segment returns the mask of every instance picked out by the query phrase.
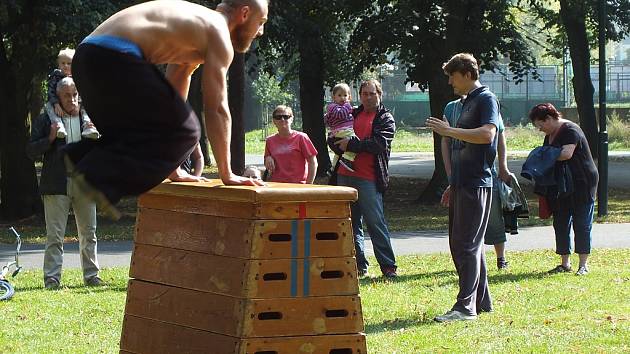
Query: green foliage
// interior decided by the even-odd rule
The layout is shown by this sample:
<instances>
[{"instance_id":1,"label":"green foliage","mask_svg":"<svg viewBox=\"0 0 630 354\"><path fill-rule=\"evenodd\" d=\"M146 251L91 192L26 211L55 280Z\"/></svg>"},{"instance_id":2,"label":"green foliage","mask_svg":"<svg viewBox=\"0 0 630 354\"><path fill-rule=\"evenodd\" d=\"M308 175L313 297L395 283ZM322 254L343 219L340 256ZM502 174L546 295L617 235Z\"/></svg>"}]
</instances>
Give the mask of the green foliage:
<instances>
[{"instance_id":1,"label":"green foliage","mask_svg":"<svg viewBox=\"0 0 630 354\"><path fill-rule=\"evenodd\" d=\"M37 4L24 0L4 1L0 4L0 34L2 41L4 58L18 70L30 66L38 77L42 77L52 69L56 67L55 59L58 51L64 47L74 47L101 22L118 9L129 5L132 1L124 1L76 0L60 2L45 2ZM16 75L30 75L29 71L17 71Z\"/></svg>"},{"instance_id":2,"label":"green foliage","mask_svg":"<svg viewBox=\"0 0 630 354\"><path fill-rule=\"evenodd\" d=\"M608 116L607 127L609 142L611 150L616 149L630 149L630 122L622 120L616 110L612 115Z\"/></svg>"},{"instance_id":3,"label":"green foliage","mask_svg":"<svg viewBox=\"0 0 630 354\"><path fill-rule=\"evenodd\" d=\"M507 127L505 131L506 142L508 146L508 152L513 151L530 151L543 144L544 134L536 129L532 124L528 124L524 125L520 125L512 127Z\"/></svg>"},{"instance_id":4,"label":"green foliage","mask_svg":"<svg viewBox=\"0 0 630 354\"><path fill-rule=\"evenodd\" d=\"M562 21L557 0L517 0L520 5L528 5L534 14L536 14L540 21L537 30L546 35L546 47L549 54L557 58L562 58L567 45L567 31ZM607 23L606 30L606 38L610 41L619 41L626 37L630 34L630 2L627 0L606 0ZM598 47L599 4L599 0L565 0L566 9L578 13L582 13L586 21L587 34L591 49Z\"/></svg>"},{"instance_id":5,"label":"green foliage","mask_svg":"<svg viewBox=\"0 0 630 354\"><path fill-rule=\"evenodd\" d=\"M300 47L317 40L322 51L323 78L326 85L332 87L336 83L342 81L350 82L356 78L352 76L355 59L349 55L349 38L356 25L356 19L365 7L370 7L369 2L354 0L341 0L332 5L329 1L319 0L302 1L288 0L276 0L271 2L269 20L265 28L265 35L260 39L256 52L259 59L258 65L264 70L271 73L275 72L278 68L282 68L285 73L283 80L294 80L298 78L300 63L302 59L300 55Z\"/></svg>"},{"instance_id":6,"label":"green foliage","mask_svg":"<svg viewBox=\"0 0 630 354\"><path fill-rule=\"evenodd\" d=\"M431 1L404 0L395 2L387 1L378 1L368 14L362 18L351 39L352 55L360 61L355 68L360 69L391 61L399 62L406 66L408 79L424 88L428 88L428 84L435 72L440 70L441 63L457 52L471 52L482 64L482 68L492 70L497 69L497 63L506 55L510 56L509 68L517 79L534 68L535 60L516 25L516 20L512 12L512 2L503 0L469 1L456 2L448 1ZM466 33L465 39L460 33Z\"/></svg>"},{"instance_id":7,"label":"green foliage","mask_svg":"<svg viewBox=\"0 0 630 354\"><path fill-rule=\"evenodd\" d=\"M281 86L281 81L276 78L276 76L262 72L252 84L254 95L265 109L272 108L277 105L284 104L293 100L293 94L287 91Z\"/></svg>"}]
</instances>

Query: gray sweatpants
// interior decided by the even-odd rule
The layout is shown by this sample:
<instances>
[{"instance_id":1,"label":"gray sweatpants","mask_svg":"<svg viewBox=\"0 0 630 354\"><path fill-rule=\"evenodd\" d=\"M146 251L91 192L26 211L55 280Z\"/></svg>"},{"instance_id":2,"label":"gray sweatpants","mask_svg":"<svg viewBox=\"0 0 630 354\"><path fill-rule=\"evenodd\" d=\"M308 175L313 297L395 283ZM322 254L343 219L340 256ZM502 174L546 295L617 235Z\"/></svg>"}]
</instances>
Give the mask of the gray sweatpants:
<instances>
[{"instance_id":1,"label":"gray sweatpants","mask_svg":"<svg viewBox=\"0 0 630 354\"><path fill-rule=\"evenodd\" d=\"M88 280L98 274L99 268L97 258L96 217L96 207L93 201L87 198L79 190L75 183L68 179L67 186L67 195L44 195L43 198L46 224L47 240L45 250L43 270L44 279L53 278L60 282L63 258L63 243L70 207L72 207L76 220L79 242L80 257L84 280Z\"/></svg>"},{"instance_id":2,"label":"gray sweatpants","mask_svg":"<svg viewBox=\"0 0 630 354\"><path fill-rule=\"evenodd\" d=\"M490 213L492 188L477 188L451 187L451 195L449 213L449 242L451 253L459 278L459 291L456 302L452 309L471 315L476 315L480 312L492 310L491 298L488 287L487 274L483 247L483 243Z\"/></svg>"}]
</instances>

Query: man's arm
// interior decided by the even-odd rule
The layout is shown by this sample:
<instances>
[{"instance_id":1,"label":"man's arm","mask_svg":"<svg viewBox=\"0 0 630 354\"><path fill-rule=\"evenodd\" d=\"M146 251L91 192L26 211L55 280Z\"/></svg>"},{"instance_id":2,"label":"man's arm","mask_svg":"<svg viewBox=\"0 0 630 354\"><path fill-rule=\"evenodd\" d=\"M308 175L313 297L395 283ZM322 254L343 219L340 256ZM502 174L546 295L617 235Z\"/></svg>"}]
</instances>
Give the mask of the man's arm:
<instances>
[{"instance_id":1,"label":"man's arm","mask_svg":"<svg viewBox=\"0 0 630 354\"><path fill-rule=\"evenodd\" d=\"M58 127L57 123L51 123L47 115L43 114L38 116L32 124L31 135L26 147L26 154L30 159L35 160L51 148L52 144L56 138L56 135Z\"/></svg>"},{"instance_id":2,"label":"man's arm","mask_svg":"<svg viewBox=\"0 0 630 354\"><path fill-rule=\"evenodd\" d=\"M186 101L188 94L191 80L191 76L193 72L197 69L198 65L190 65L172 64L168 64L165 75L167 79L175 89L180 94L184 101Z\"/></svg>"},{"instance_id":3,"label":"man's arm","mask_svg":"<svg viewBox=\"0 0 630 354\"><path fill-rule=\"evenodd\" d=\"M229 110L227 95L227 82L226 78L228 69L234 54L228 34L218 39L215 46L207 50L202 78L202 87L204 99L206 130L218 168L219 175L224 184L228 185L233 184L263 185L262 181L257 181L232 174L230 163L231 116ZM218 33L217 37L222 36Z\"/></svg>"},{"instance_id":4,"label":"man's arm","mask_svg":"<svg viewBox=\"0 0 630 354\"><path fill-rule=\"evenodd\" d=\"M497 148L498 158L499 178L506 183L510 182L511 178L510 176L510 172L507 165L507 148L505 136L504 131L500 131L498 139L498 144Z\"/></svg>"},{"instance_id":5,"label":"man's arm","mask_svg":"<svg viewBox=\"0 0 630 354\"><path fill-rule=\"evenodd\" d=\"M318 165L316 155L313 155L307 158L308 168L308 173L306 181L307 184L313 184L315 177Z\"/></svg>"},{"instance_id":6,"label":"man's arm","mask_svg":"<svg viewBox=\"0 0 630 354\"><path fill-rule=\"evenodd\" d=\"M450 179L451 173L451 169L452 169L451 165L450 154L450 138L448 137L442 136L441 139L441 153L445 168L447 177L449 177Z\"/></svg>"},{"instance_id":7,"label":"man's arm","mask_svg":"<svg viewBox=\"0 0 630 354\"><path fill-rule=\"evenodd\" d=\"M577 145L575 144L567 144L562 146L562 150L560 154L557 159L557 161L563 161L571 159L575 150Z\"/></svg>"},{"instance_id":8,"label":"man's arm","mask_svg":"<svg viewBox=\"0 0 630 354\"><path fill-rule=\"evenodd\" d=\"M198 143L195 148L191 154L192 165L194 173L194 175L198 177L202 175L204 163L204 157L201 148L200 144Z\"/></svg>"},{"instance_id":9,"label":"man's arm","mask_svg":"<svg viewBox=\"0 0 630 354\"><path fill-rule=\"evenodd\" d=\"M441 135L450 137L467 142L475 144L491 144L494 139L497 129L494 124L485 124L480 127L472 129L458 128L450 127L447 122L433 117L429 117L426 122L427 127L431 128L436 133Z\"/></svg>"}]
</instances>

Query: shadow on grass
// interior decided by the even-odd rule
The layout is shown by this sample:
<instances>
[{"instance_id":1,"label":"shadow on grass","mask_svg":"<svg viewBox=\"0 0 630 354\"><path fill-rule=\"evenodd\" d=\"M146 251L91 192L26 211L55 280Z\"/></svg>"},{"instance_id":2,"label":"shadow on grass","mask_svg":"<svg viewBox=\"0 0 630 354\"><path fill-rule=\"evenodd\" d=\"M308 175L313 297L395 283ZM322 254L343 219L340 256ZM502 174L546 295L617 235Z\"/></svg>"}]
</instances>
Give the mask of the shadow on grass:
<instances>
[{"instance_id":1,"label":"shadow on grass","mask_svg":"<svg viewBox=\"0 0 630 354\"><path fill-rule=\"evenodd\" d=\"M440 279L439 283L431 285L439 287L457 283L456 273L453 271L444 270L426 273L410 274L400 275L395 278L387 278L383 276L378 276L360 279L360 285L367 285L376 283L381 284L399 283L408 282L418 282L427 279L436 278Z\"/></svg>"},{"instance_id":2,"label":"shadow on grass","mask_svg":"<svg viewBox=\"0 0 630 354\"><path fill-rule=\"evenodd\" d=\"M62 285L60 288L52 290L47 290L53 292L65 290L72 290L73 293L83 294L84 293L93 293L116 292L127 292L127 286L112 286L94 287L90 287L83 285ZM43 285L39 286L21 287L16 287L15 290L16 294L23 293L28 293L46 290Z\"/></svg>"},{"instance_id":3,"label":"shadow on grass","mask_svg":"<svg viewBox=\"0 0 630 354\"><path fill-rule=\"evenodd\" d=\"M399 330L405 328L415 327L436 324L433 320L433 316L428 315L426 312L421 314L415 314L411 317L407 318L396 318L392 320L385 320L379 323L369 324L365 325L365 334L374 334L382 332L389 332Z\"/></svg>"},{"instance_id":4,"label":"shadow on grass","mask_svg":"<svg viewBox=\"0 0 630 354\"><path fill-rule=\"evenodd\" d=\"M550 275L545 271L541 271L537 272L515 273L517 274L509 273L502 273L490 275L488 276L488 280L490 284L495 283L512 282L516 282L527 279L539 279L548 277Z\"/></svg>"}]
</instances>

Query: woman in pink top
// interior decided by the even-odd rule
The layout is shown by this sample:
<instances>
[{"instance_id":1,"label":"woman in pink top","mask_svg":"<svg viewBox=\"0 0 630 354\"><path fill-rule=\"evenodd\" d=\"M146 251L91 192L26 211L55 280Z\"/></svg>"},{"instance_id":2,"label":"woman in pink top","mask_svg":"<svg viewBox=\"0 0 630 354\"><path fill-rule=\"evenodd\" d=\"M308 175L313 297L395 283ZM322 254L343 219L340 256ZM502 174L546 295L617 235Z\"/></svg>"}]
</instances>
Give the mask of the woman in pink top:
<instances>
[{"instance_id":1,"label":"woman in pink top","mask_svg":"<svg viewBox=\"0 0 630 354\"><path fill-rule=\"evenodd\" d=\"M276 107L272 115L274 123L278 129L278 133L267 138L266 142L264 158L265 167L271 176L270 181L276 182L312 184L316 173L318 164L316 159L317 151L308 136L304 133L292 130L291 127L293 120L292 108L282 105Z\"/></svg>"}]
</instances>

